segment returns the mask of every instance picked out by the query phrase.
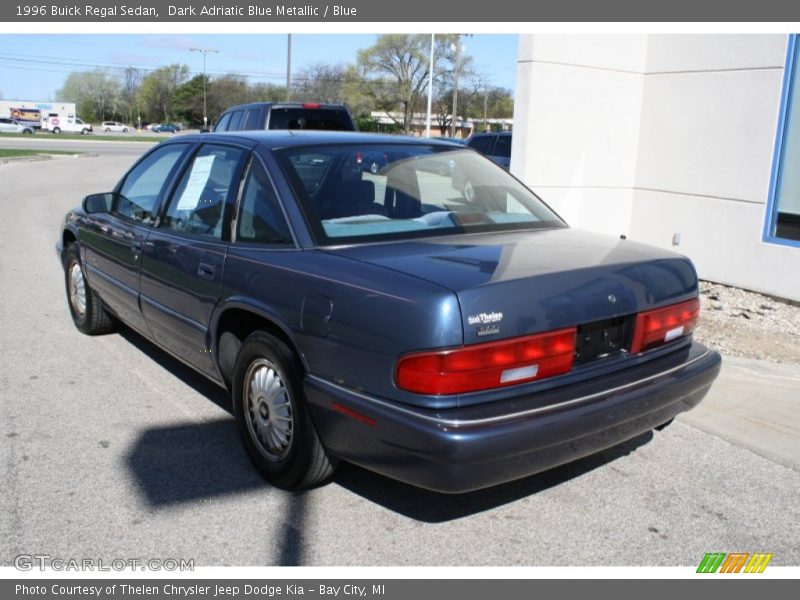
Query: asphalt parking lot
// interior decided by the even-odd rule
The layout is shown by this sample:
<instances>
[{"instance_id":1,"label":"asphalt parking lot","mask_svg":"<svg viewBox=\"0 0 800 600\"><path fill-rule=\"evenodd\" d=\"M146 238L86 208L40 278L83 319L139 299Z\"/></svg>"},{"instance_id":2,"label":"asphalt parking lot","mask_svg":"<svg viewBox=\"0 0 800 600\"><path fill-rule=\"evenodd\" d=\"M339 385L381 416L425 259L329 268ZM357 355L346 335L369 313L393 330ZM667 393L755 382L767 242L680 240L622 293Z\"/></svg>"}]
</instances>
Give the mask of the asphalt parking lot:
<instances>
[{"instance_id":1,"label":"asphalt parking lot","mask_svg":"<svg viewBox=\"0 0 800 600\"><path fill-rule=\"evenodd\" d=\"M18 554L45 554L65 558L186 558L205 565L694 565L708 552L773 552L773 565L800 564L800 472L682 421L590 458L518 482L463 496L441 496L400 484L345 464L331 483L305 493L288 493L267 486L252 469L239 442L225 393L130 331L92 338L77 333L69 319L63 287L63 275L53 247L63 213L88 193L107 191L141 151L127 143L127 153L104 150L109 144L87 142L98 156L0 164L0 205L5 208L0 224L0 359L0 462L3 474L0 514L0 564L9 565Z\"/></svg>"}]
</instances>

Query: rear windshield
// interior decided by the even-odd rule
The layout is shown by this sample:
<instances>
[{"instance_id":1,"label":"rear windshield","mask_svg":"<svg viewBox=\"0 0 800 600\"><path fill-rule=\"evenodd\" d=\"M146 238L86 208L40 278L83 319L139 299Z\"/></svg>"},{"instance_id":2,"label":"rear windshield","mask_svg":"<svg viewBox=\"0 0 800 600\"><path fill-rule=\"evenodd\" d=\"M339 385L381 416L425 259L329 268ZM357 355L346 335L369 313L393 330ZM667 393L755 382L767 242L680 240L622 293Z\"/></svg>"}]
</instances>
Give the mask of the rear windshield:
<instances>
[{"instance_id":1,"label":"rear windshield","mask_svg":"<svg viewBox=\"0 0 800 600\"><path fill-rule=\"evenodd\" d=\"M501 168L472 150L428 145L365 145L323 146L282 149L276 154L299 199L318 243L324 245L466 233L561 227L565 224L536 196Z\"/></svg>"},{"instance_id":2,"label":"rear windshield","mask_svg":"<svg viewBox=\"0 0 800 600\"><path fill-rule=\"evenodd\" d=\"M349 131L354 130L354 126L348 112L342 109L284 108L276 108L272 107L269 118L269 129L316 130Z\"/></svg>"}]
</instances>

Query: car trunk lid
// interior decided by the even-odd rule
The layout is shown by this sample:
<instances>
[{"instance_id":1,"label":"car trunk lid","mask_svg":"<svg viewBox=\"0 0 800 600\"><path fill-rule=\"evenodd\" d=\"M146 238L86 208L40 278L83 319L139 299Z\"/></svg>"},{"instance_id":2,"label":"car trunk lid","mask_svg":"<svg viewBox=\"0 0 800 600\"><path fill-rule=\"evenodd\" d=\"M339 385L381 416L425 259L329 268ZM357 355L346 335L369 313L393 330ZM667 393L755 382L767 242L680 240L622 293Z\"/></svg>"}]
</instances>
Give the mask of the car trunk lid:
<instances>
[{"instance_id":1,"label":"car trunk lid","mask_svg":"<svg viewBox=\"0 0 800 600\"><path fill-rule=\"evenodd\" d=\"M330 249L331 252L414 276L450 289L457 295L461 306L465 344L497 340L568 327L578 327L576 362L607 354L617 345L629 343L635 313L697 296L697 278L691 262L683 256L636 242L579 230L560 228L540 231L477 235L352 246Z\"/></svg>"}]
</instances>

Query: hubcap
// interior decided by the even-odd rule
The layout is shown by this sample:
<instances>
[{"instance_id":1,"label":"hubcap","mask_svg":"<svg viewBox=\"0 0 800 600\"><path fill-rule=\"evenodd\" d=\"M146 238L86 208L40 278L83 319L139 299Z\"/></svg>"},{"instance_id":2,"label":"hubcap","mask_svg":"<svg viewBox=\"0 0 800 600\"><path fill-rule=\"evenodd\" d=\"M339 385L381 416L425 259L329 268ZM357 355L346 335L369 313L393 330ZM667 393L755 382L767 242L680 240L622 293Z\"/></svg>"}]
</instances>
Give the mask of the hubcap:
<instances>
[{"instance_id":1,"label":"hubcap","mask_svg":"<svg viewBox=\"0 0 800 600\"><path fill-rule=\"evenodd\" d=\"M255 361L250 365L244 379L245 418L251 438L262 455L272 462L283 459L288 453L291 446L293 431L293 418L292 407L288 391L279 373L272 363L263 358Z\"/></svg>"},{"instance_id":2,"label":"hubcap","mask_svg":"<svg viewBox=\"0 0 800 600\"><path fill-rule=\"evenodd\" d=\"M69 296L71 305L78 316L83 317L86 309L86 290L85 283L81 267L78 263L74 263L70 269L69 276Z\"/></svg>"}]
</instances>

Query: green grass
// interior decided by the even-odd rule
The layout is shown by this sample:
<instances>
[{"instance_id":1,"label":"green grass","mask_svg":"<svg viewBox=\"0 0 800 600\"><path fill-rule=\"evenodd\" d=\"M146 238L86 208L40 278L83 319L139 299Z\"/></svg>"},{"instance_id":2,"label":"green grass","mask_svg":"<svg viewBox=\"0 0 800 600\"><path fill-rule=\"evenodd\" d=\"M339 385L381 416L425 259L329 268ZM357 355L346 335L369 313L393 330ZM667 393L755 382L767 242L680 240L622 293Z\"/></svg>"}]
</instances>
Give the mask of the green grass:
<instances>
[{"instance_id":1,"label":"green grass","mask_svg":"<svg viewBox=\"0 0 800 600\"><path fill-rule=\"evenodd\" d=\"M167 133L162 137L123 134L117 135L107 135L89 134L85 135L64 133L54 134L47 132L42 132L36 134L6 133L0 134L0 139L7 137L34 139L72 140L87 141L110 141L133 142L146 142L157 143L170 137Z\"/></svg>"},{"instance_id":2,"label":"green grass","mask_svg":"<svg viewBox=\"0 0 800 600\"><path fill-rule=\"evenodd\" d=\"M10 158L25 157L43 155L70 155L81 154L78 152L71 151L49 150L15 149L6 149L0 148L0 159L5 158Z\"/></svg>"}]
</instances>

